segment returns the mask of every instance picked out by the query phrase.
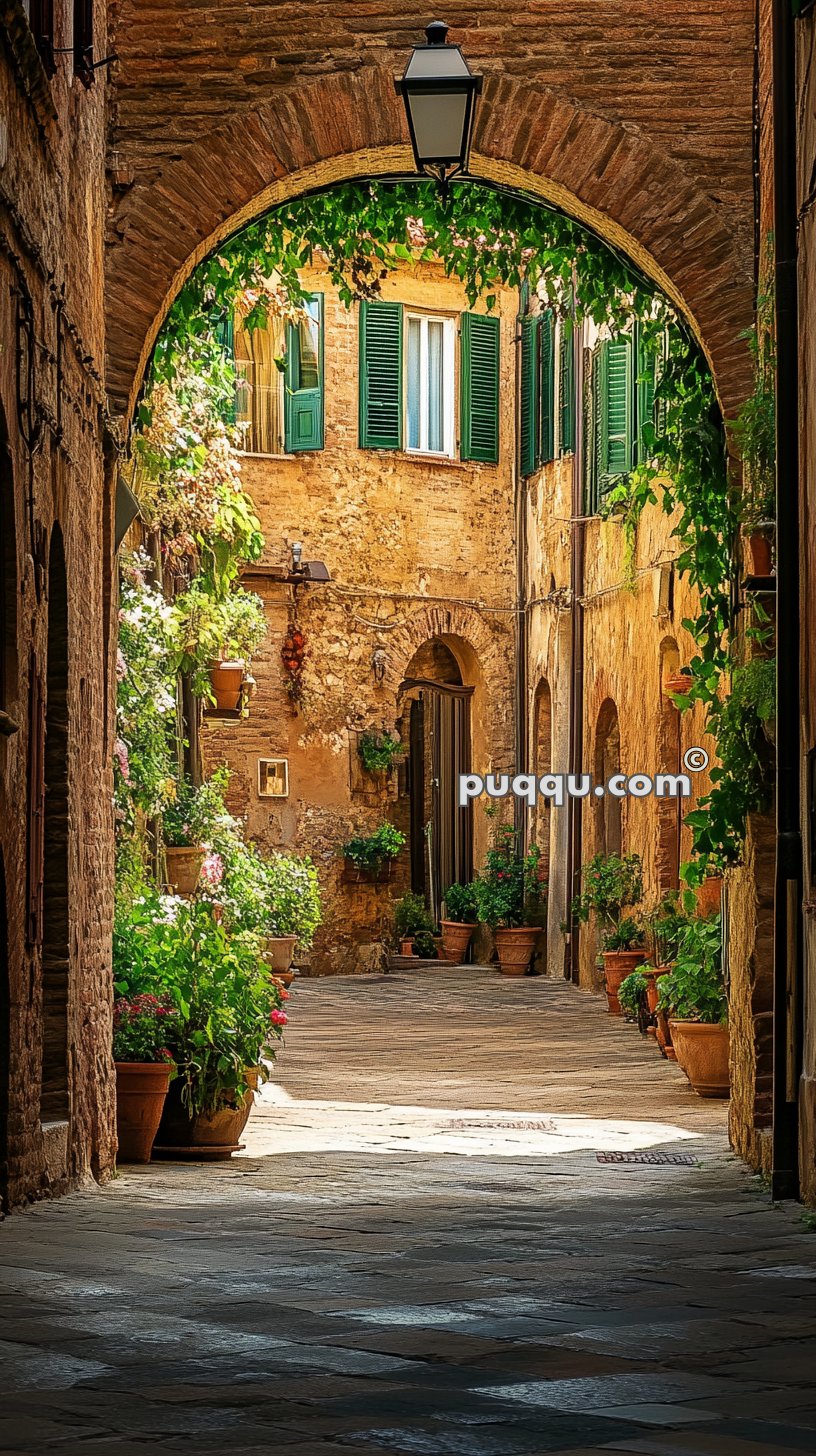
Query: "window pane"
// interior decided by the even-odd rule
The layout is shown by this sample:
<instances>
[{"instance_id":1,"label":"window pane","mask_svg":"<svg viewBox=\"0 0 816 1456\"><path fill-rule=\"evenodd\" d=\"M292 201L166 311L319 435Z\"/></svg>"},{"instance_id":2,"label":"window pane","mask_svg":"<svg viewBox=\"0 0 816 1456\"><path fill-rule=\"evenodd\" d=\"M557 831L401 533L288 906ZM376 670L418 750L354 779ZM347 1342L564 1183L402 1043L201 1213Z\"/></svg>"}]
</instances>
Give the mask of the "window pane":
<instances>
[{"instance_id":1,"label":"window pane","mask_svg":"<svg viewBox=\"0 0 816 1456\"><path fill-rule=\"evenodd\" d=\"M421 324L418 318L409 318L407 338L407 448L412 449L420 449L420 384Z\"/></svg>"},{"instance_id":2,"label":"window pane","mask_svg":"<svg viewBox=\"0 0 816 1456\"><path fill-rule=\"evenodd\" d=\"M267 327L258 327L250 333L242 329L236 319L234 334L234 352L236 375L236 424L243 426L241 448L250 453L267 454L280 454L283 447L283 376L278 365L284 352L284 328L280 320L270 319Z\"/></svg>"},{"instance_id":3,"label":"window pane","mask_svg":"<svg viewBox=\"0 0 816 1456\"><path fill-rule=\"evenodd\" d=\"M315 389L319 387L319 303L315 300L307 304L308 319L301 319L297 327L299 350L298 389Z\"/></svg>"},{"instance_id":4,"label":"window pane","mask_svg":"<svg viewBox=\"0 0 816 1456\"><path fill-rule=\"evenodd\" d=\"M442 452L444 448L443 347L444 327L440 320L429 320L428 325L428 437L427 448L431 451Z\"/></svg>"}]
</instances>

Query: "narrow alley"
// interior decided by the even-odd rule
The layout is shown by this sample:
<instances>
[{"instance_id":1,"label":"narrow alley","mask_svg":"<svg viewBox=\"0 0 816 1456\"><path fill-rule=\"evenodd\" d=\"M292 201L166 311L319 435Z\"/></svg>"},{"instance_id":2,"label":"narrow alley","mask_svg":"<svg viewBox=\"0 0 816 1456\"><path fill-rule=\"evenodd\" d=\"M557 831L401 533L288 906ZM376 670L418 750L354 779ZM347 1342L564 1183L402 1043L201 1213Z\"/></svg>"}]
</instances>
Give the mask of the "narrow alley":
<instances>
[{"instance_id":1,"label":"narrow alley","mask_svg":"<svg viewBox=\"0 0 816 1456\"><path fill-rule=\"evenodd\" d=\"M4 1226L0 1257L3 1309L1 1450L112 1453L207 1451L322 1453L457 1453L462 1456L614 1451L656 1456L755 1456L815 1448L814 1392L816 1236L797 1206L770 1206L767 1190L727 1148L727 1103L696 1098L680 1069L662 1060L653 1044L583 991L545 978L505 979L482 967L300 982L289 1003L291 1036L246 1128L246 1150L226 1164L157 1163L121 1170L115 1181L22 1211Z\"/></svg>"}]
</instances>

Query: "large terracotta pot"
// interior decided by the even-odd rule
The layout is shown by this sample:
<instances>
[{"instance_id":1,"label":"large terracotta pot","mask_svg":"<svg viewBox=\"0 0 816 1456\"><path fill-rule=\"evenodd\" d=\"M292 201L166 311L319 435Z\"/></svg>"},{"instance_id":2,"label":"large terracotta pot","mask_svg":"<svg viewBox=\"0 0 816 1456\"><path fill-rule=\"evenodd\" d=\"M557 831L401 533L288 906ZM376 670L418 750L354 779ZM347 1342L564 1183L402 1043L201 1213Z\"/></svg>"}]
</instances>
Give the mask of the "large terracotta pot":
<instances>
[{"instance_id":1,"label":"large terracotta pot","mask_svg":"<svg viewBox=\"0 0 816 1456\"><path fill-rule=\"evenodd\" d=\"M149 1163L154 1141L161 1119L173 1066L166 1062L115 1062L118 1151L119 1161L126 1163Z\"/></svg>"},{"instance_id":2,"label":"large terracotta pot","mask_svg":"<svg viewBox=\"0 0 816 1456\"><path fill-rule=\"evenodd\" d=\"M168 883L178 895L189 896L195 892L206 851L199 847L191 846L165 846L165 853Z\"/></svg>"},{"instance_id":3,"label":"large terracotta pot","mask_svg":"<svg viewBox=\"0 0 816 1456\"><path fill-rule=\"evenodd\" d=\"M702 1097L717 1098L727 1098L730 1092L729 1063L729 1029L727 1024L709 1024L697 1022L679 1021L671 1019L669 1024L677 1060L688 1078L695 1092Z\"/></svg>"},{"instance_id":4,"label":"large terracotta pot","mask_svg":"<svg viewBox=\"0 0 816 1456\"><path fill-rule=\"evenodd\" d=\"M264 940L264 956L269 966L276 975L283 976L289 972L291 965L297 940L296 936L271 937L267 936Z\"/></svg>"},{"instance_id":5,"label":"large terracotta pot","mask_svg":"<svg viewBox=\"0 0 816 1456\"><path fill-rule=\"evenodd\" d=\"M246 670L244 661L217 661L209 664L209 675L216 708L221 711L234 711L240 706L241 690Z\"/></svg>"},{"instance_id":6,"label":"large terracotta pot","mask_svg":"<svg viewBox=\"0 0 816 1456\"><path fill-rule=\"evenodd\" d=\"M677 1060L675 1051L672 1044L670 1024L666 1011L659 1008L656 1012L656 1039L664 1057L673 1061Z\"/></svg>"},{"instance_id":7,"label":"large terracotta pot","mask_svg":"<svg viewBox=\"0 0 816 1456\"><path fill-rule=\"evenodd\" d=\"M516 928L495 930L495 941L501 973L508 976L520 976L525 974L531 961L540 932L540 926L527 926Z\"/></svg>"},{"instance_id":8,"label":"large terracotta pot","mask_svg":"<svg viewBox=\"0 0 816 1456\"><path fill-rule=\"evenodd\" d=\"M476 925L472 923L457 922L449 920L441 920L443 959L450 963L461 964L464 960Z\"/></svg>"},{"instance_id":9,"label":"large terracotta pot","mask_svg":"<svg viewBox=\"0 0 816 1456\"><path fill-rule=\"evenodd\" d=\"M671 968L667 966L657 966L643 972L647 981L647 990L646 994L648 1009L652 1016L656 1015L659 991L658 980L663 975L668 974Z\"/></svg>"},{"instance_id":10,"label":"large terracotta pot","mask_svg":"<svg viewBox=\"0 0 816 1456\"><path fill-rule=\"evenodd\" d=\"M228 1106L215 1112L190 1115L181 1098L182 1080L174 1081L170 1086L154 1147L154 1156L192 1158L203 1161L215 1161L227 1159L241 1147L240 1138L250 1114L259 1077L258 1068L245 1070L246 1080L250 1085L240 1105L233 1107Z\"/></svg>"},{"instance_id":11,"label":"large terracotta pot","mask_svg":"<svg viewBox=\"0 0 816 1456\"><path fill-rule=\"evenodd\" d=\"M625 951L608 951L603 953L604 970L609 1014L621 1016L623 1011L618 998L618 993L623 980L646 960L646 951L642 949Z\"/></svg>"},{"instance_id":12,"label":"large terracotta pot","mask_svg":"<svg viewBox=\"0 0 816 1456\"><path fill-rule=\"evenodd\" d=\"M713 915L721 909L721 903L723 880L721 875L709 875L696 890L697 905L701 917L707 917Z\"/></svg>"}]
</instances>

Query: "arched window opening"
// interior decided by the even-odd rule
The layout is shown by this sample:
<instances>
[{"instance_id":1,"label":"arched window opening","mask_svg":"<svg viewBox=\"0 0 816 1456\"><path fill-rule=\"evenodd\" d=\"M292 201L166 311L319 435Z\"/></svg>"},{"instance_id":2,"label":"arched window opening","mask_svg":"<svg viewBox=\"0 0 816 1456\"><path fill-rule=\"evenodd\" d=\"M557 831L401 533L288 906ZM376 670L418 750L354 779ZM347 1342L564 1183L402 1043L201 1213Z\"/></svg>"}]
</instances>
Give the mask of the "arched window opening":
<instances>
[{"instance_id":1,"label":"arched window opening","mask_svg":"<svg viewBox=\"0 0 816 1456\"><path fill-rule=\"evenodd\" d=\"M63 540L58 525L52 531L48 578L48 616L44 764L44 812L42 976L42 1071L40 1113L42 1122L64 1121L69 1113L68 1062L69 937L68 886L68 610L67 584Z\"/></svg>"},{"instance_id":2,"label":"arched window opening","mask_svg":"<svg viewBox=\"0 0 816 1456\"><path fill-rule=\"evenodd\" d=\"M617 709L612 699L606 699L601 705L596 726L594 772L595 785L605 785L612 776L620 771L621 748L619 722ZM622 851L622 828L621 799L606 792L603 797L595 797L597 851L607 855L620 855Z\"/></svg>"}]
</instances>

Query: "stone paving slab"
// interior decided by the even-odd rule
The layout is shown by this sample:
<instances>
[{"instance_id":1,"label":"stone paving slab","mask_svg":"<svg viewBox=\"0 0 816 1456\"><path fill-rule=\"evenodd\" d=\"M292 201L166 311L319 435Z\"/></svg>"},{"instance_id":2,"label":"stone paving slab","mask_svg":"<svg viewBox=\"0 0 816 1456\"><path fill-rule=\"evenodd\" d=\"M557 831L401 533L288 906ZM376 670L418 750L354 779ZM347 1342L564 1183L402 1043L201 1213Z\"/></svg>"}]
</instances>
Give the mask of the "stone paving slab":
<instances>
[{"instance_id":1,"label":"stone paving slab","mask_svg":"<svg viewBox=\"0 0 816 1456\"><path fill-rule=\"evenodd\" d=\"M726 1146L726 1105L695 1098L681 1071L592 997L539 977L506 982L488 969L451 970L302 983L294 988L287 1045L248 1125L245 1151L226 1165L171 1164L123 1169L115 1183L14 1215L0 1229L0 1452L136 1453L293 1451L293 1456L533 1456L629 1451L644 1456L759 1456L816 1450L816 1240L794 1207L775 1207ZM688 1166L600 1162L597 1153L653 1154L691 1153Z\"/></svg>"}]
</instances>

